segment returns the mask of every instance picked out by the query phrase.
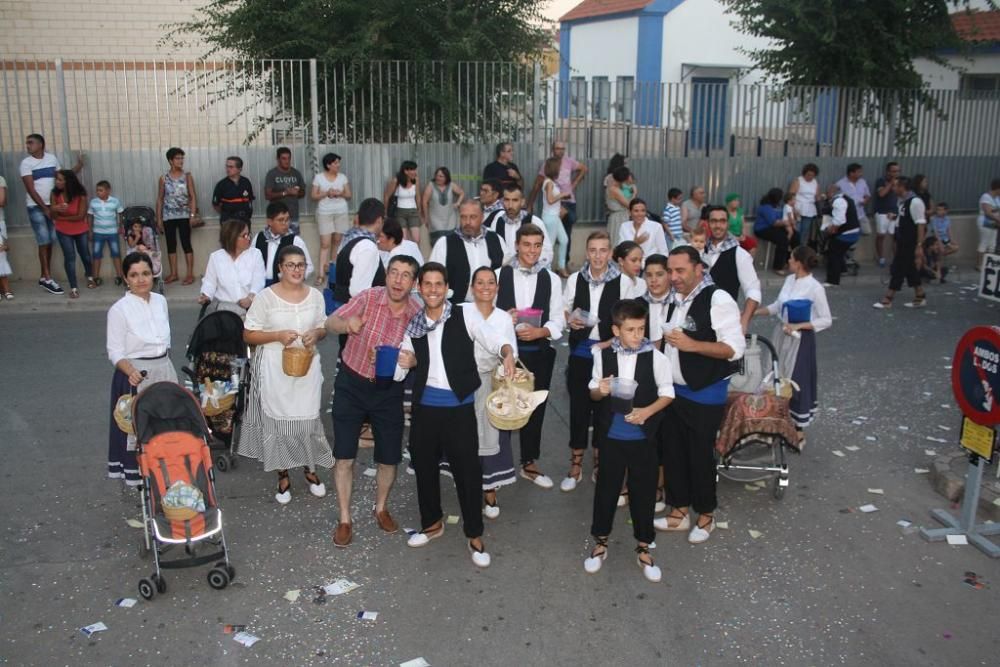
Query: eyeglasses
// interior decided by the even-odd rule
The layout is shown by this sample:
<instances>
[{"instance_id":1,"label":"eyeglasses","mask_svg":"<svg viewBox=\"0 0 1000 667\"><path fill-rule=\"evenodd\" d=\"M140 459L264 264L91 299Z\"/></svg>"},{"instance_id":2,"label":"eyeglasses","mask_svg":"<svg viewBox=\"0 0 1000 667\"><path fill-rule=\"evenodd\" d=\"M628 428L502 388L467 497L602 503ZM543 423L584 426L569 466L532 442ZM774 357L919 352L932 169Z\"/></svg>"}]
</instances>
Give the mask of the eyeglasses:
<instances>
[{"instance_id":1,"label":"eyeglasses","mask_svg":"<svg viewBox=\"0 0 1000 667\"><path fill-rule=\"evenodd\" d=\"M289 270L304 270L306 267L306 263L302 262L298 262L294 263L290 262L285 262L287 263L282 264L282 268Z\"/></svg>"}]
</instances>

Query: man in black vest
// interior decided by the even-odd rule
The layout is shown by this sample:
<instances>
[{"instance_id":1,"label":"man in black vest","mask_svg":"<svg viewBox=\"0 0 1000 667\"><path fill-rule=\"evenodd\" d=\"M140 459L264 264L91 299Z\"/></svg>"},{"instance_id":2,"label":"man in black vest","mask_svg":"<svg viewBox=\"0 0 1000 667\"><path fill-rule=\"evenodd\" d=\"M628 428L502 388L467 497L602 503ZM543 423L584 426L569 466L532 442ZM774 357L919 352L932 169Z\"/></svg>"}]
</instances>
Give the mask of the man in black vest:
<instances>
[{"instance_id":1,"label":"man in black vest","mask_svg":"<svg viewBox=\"0 0 1000 667\"><path fill-rule=\"evenodd\" d=\"M290 215L287 205L281 201L273 201L267 205L266 214L267 218L265 229L257 233L254 240L254 245L260 252L265 262L266 287L278 281L279 271L275 261L280 250L287 245L296 245L302 249L306 260L306 268L305 279L308 280L314 269L310 254L304 241L301 237L290 232Z\"/></svg>"},{"instance_id":2,"label":"man in black vest","mask_svg":"<svg viewBox=\"0 0 1000 667\"><path fill-rule=\"evenodd\" d=\"M570 330L569 336L570 354L567 364L567 387L569 398L571 465L568 473L559 486L563 492L573 491L582 479L582 459L588 443L590 429L594 428L594 469L591 478L597 480L599 436L597 417L598 402L593 400L587 387L591 376L593 363L592 346L612 338L612 307L621 300L641 296L632 293L631 281L621 279L621 272L617 263L611 261L611 241L606 231L594 231L587 237L586 246L587 261L580 270L571 274L566 284L563 299ZM591 313L591 322L585 322L573 315L577 310Z\"/></svg>"},{"instance_id":3,"label":"man in black vest","mask_svg":"<svg viewBox=\"0 0 1000 667\"><path fill-rule=\"evenodd\" d=\"M534 224L543 232L543 248L540 262L545 266L551 266L553 255L553 245L544 222L540 219L523 210L524 200L523 193L517 185L507 187L503 193L503 212L490 219L487 223L488 228L497 233L505 241L507 250L504 263L511 261L516 253L516 233L522 224Z\"/></svg>"},{"instance_id":4,"label":"man in black vest","mask_svg":"<svg viewBox=\"0 0 1000 667\"><path fill-rule=\"evenodd\" d=\"M713 514L717 505L714 445L724 413L732 362L741 358L745 350L745 341L735 300L724 290L717 287L705 273L699 253L688 245L671 250L668 260L672 289L667 313L665 353L671 361L675 398L666 411L663 427L663 458L668 503L673 507L668 516L654 521L658 530L683 531L691 527L689 509L693 508L699 519L687 538L692 545L706 541L715 526Z\"/></svg>"},{"instance_id":5,"label":"man in black vest","mask_svg":"<svg viewBox=\"0 0 1000 667\"><path fill-rule=\"evenodd\" d=\"M432 249L429 260L442 264L447 268L452 294L450 301L456 304L472 300L469 288L473 272L483 265L495 270L502 265L506 250L506 246L502 238L494 232L483 227L483 209L477 201L468 200L462 203L459 212L459 227L451 233L439 238Z\"/></svg>"},{"instance_id":6,"label":"man in black vest","mask_svg":"<svg viewBox=\"0 0 1000 667\"><path fill-rule=\"evenodd\" d=\"M896 179L894 187L898 203L895 236L896 251L890 267L890 281L886 295L872 306L878 309L890 309L895 293L902 287L904 279L915 291L915 298L910 302L905 303L905 307L922 308L927 304L921 282L919 270L922 260L921 254L926 231L926 207L922 199L912 192L910 179L902 176Z\"/></svg>"},{"instance_id":7,"label":"man in black vest","mask_svg":"<svg viewBox=\"0 0 1000 667\"><path fill-rule=\"evenodd\" d=\"M499 180L493 179L486 179L481 184L479 190L479 201L482 206L484 219L484 223L487 227L491 227L495 217L501 214L504 210L502 198L503 186Z\"/></svg>"},{"instance_id":8,"label":"man in black vest","mask_svg":"<svg viewBox=\"0 0 1000 667\"><path fill-rule=\"evenodd\" d=\"M551 342L560 338L565 324L560 280L554 273L540 264L544 236L542 230L535 225L528 223L521 226L516 233L516 256L509 265L498 270L496 307L510 313L514 319L520 360L535 375L535 390L549 390L556 354ZM528 422L520 431L520 475L542 488L552 488L553 481L538 469L536 462L540 457L541 436L546 402L542 402L533 412ZM525 309L541 310L539 325L521 321Z\"/></svg>"},{"instance_id":9,"label":"man in black vest","mask_svg":"<svg viewBox=\"0 0 1000 667\"><path fill-rule=\"evenodd\" d=\"M385 212L384 205L378 199L368 198L361 202L357 212L358 226L351 229L344 236L336 258L334 296L338 306L345 304L354 296L364 290L377 286L385 286L385 273L377 244L377 236L381 230Z\"/></svg>"},{"instance_id":10,"label":"man in black vest","mask_svg":"<svg viewBox=\"0 0 1000 667\"><path fill-rule=\"evenodd\" d=\"M715 284L726 292L737 302L740 290L744 293L745 301L740 318L743 332L746 333L749 322L762 299L760 282L753 264L753 257L739 245L739 240L728 232L728 214L723 206L709 206L707 211L710 237L702 258L709 268L710 275Z\"/></svg>"},{"instance_id":11,"label":"man in black vest","mask_svg":"<svg viewBox=\"0 0 1000 667\"><path fill-rule=\"evenodd\" d=\"M827 246L826 286L839 286L841 275L845 267L846 255L853 245L859 240L861 232L860 219L856 203L854 199L841 192L834 196L831 202L831 215L832 223L828 228L820 231L830 236Z\"/></svg>"},{"instance_id":12,"label":"man in black vest","mask_svg":"<svg viewBox=\"0 0 1000 667\"><path fill-rule=\"evenodd\" d=\"M414 376L414 394L409 446L416 478L422 531L410 535L408 546L421 547L444 533L444 526L440 495L439 463L443 454L449 462L458 495L465 533L473 562L477 567L488 567L491 561L481 538L483 531L482 506L482 475L479 457L474 395L480 383L474 349L476 343L503 358L505 372L512 376L515 370L514 351L486 323L475 307L454 306L444 298L448 289L447 269L439 263L429 262L419 270L418 283L424 307L408 324L401 348L396 379L401 381L410 368Z\"/></svg>"}]
</instances>

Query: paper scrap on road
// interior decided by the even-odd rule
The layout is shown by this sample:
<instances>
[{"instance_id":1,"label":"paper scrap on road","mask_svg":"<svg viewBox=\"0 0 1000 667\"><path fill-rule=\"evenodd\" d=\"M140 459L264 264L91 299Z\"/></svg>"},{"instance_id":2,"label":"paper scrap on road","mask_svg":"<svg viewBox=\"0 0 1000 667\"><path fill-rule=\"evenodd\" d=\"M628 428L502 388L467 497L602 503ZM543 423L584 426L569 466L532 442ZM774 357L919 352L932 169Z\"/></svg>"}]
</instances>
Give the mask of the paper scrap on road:
<instances>
[{"instance_id":1,"label":"paper scrap on road","mask_svg":"<svg viewBox=\"0 0 1000 667\"><path fill-rule=\"evenodd\" d=\"M856 419L851 421L852 425L863 425L864 423L863 421Z\"/></svg>"},{"instance_id":2,"label":"paper scrap on road","mask_svg":"<svg viewBox=\"0 0 1000 667\"><path fill-rule=\"evenodd\" d=\"M296 602L300 595L301 591L300 589L294 589L286 592L283 596L284 599L290 602Z\"/></svg>"},{"instance_id":3,"label":"paper scrap on road","mask_svg":"<svg viewBox=\"0 0 1000 667\"><path fill-rule=\"evenodd\" d=\"M717 528L725 530L729 530L729 526L728 521L716 521L715 523Z\"/></svg>"},{"instance_id":4,"label":"paper scrap on road","mask_svg":"<svg viewBox=\"0 0 1000 667\"><path fill-rule=\"evenodd\" d=\"M868 493L880 495L884 495L884 490L880 488L869 488L867 489Z\"/></svg>"},{"instance_id":5,"label":"paper scrap on road","mask_svg":"<svg viewBox=\"0 0 1000 667\"><path fill-rule=\"evenodd\" d=\"M360 587L360 584L355 583L346 579L338 579L332 583L322 587L323 592L328 595L341 595L352 591Z\"/></svg>"},{"instance_id":6,"label":"paper scrap on road","mask_svg":"<svg viewBox=\"0 0 1000 667\"><path fill-rule=\"evenodd\" d=\"M952 407L948 404L940 404L940 407L944 409L949 409Z\"/></svg>"},{"instance_id":7,"label":"paper scrap on road","mask_svg":"<svg viewBox=\"0 0 1000 667\"><path fill-rule=\"evenodd\" d=\"M234 640L246 647L251 647L260 640L260 638L250 633L244 631L236 633L233 637Z\"/></svg>"},{"instance_id":8,"label":"paper scrap on road","mask_svg":"<svg viewBox=\"0 0 1000 667\"><path fill-rule=\"evenodd\" d=\"M845 449L852 452L858 451L860 448L857 446L850 445L852 446L845 446Z\"/></svg>"},{"instance_id":9,"label":"paper scrap on road","mask_svg":"<svg viewBox=\"0 0 1000 667\"><path fill-rule=\"evenodd\" d=\"M929 441L939 443L945 443L949 442L946 439L932 436L926 436L926 440Z\"/></svg>"},{"instance_id":10,"label":"paper scrap on road","mask_svg":"<svg viewBox=\"0 0 1000 667\"><path fill-rule=\"evenodd\" d=\"M913 524L909 521L904 519L905 520L901 520L897 521L897 525L901 527L902 528L906 528Z\"/></svg>"},{"instance_id":11,"label":"paper scrap on road","mask_svg":"<svg viewBox=\"0 0 1000 667\"><path fill-rule=\"evenodd\" d=\"M921 393L925 396L931 396L933 392L925 391Z\"/></svg>"},{"instance_id":12,"label":"paper scrap on road","mask_svg":"<svg viewBox=\"0 0 1000 667\"><path fill-rule=\"evenodd\" d=\"M245 630L247 626L242 624L225 624L223 627L224 634L231 634L240 632Z\"/></svg>"},{"instance_id":13,"label":"paper scrap on road","mask_svg":"<svg viewBox=\"0 0 1000 667\"><path fill-rule=\"evenodd\" d=\"M417 657L419 658L412 659L402 663L400 663L400 667L430 667L430 663L429 663L422 657Z\"/></svg>"},{"instance_id":14,"label":"paper scrap on road","mask_svg":"<svg viewBox=\"0 0 1000 667\"><path fill-rule=\"evenodd\" d=\"M832 454L839 457L844 457L846 456L842 451L838 450L832 450Z\"/></svg>"},{"instance_id":15,"label":"paper scrap on road","mask_svg":"<svg viewBox=\"0 0 1000 667\"><path fill-rule=\"evenodd\" d=\"M745 484L744 488L748 491L755 491L759 490L760 487L757 486L752 484Z\"/></svg>"},{"instance_id":16,"label":"paper scrap on road","mask_svg":"<svg viewBox=\"0 0 1000 667\"><path fill-rule=\"evenodd\" d=\"M364 476L373 478L376 477L377 473L376 469L372 468L368 468L363 471Z\"/></svg>"},{"instance_id":17,"label":"paper scrap on road","mask_svg":"<svg viewBox=\"0 0 1000 667\"><path fill-rule=\"evenodd\" d=\"M454 525L459 523L459 517L456 515L449 515L446 520L446 523L450 525Z\"/></svg>"},{"instance_id":18,"label":"paper scrap on road","mask_svg":"<svg viewBox=\"0 0 1000 667\"><path fill-rule=\"evenodd\" d=\"M130 518L125 521L129 527L138 529L142 529L144 526L143 522L135 519Z\"/></svg>"},{"instance_id":19,"label":"paper scrap on road","mask_svg":"<svg viewBox=\"0 0 1000 667\"><path fill-rule=\"evenodd\" d=\"M909 427L904 425L899 425L897 428L902 431L908 431L909 429Z\"/></svg>"},{"instance_id":20,"label":"paper scrap on road","mask_svg":"<svg viewBox=\"0 0 1000 667\"><path fill-rule=\"evenodd\" d=\"M765 480L758 480L753 484L759 488L765 488L767 485L767 481Z\"/></svg>"},{"instance_id":21,"label":"paper scrap on road","mask_svg":"<svg viewBox=\"0 0 1000 667\"><path fill-rule=\"evenodd\" d=\"M929 469L921 468L917 467L912 471L916 474L927 474L929 473Z\"/></svg>"},{"instance_id":22,"label":"paper scrap on road","mask_svg":"<svg viewBox=\"0 0 1000 667\"><path fill-rule=\"evenodd\" d=\"M859 511L866 513L870 513L878 511L878 509L875 505L871 504L867 504L859 507Z\"/></svg>"},{"instance_id":23,"label":"paper scrap on road","mask_svg":"<svg viewBox=\"0 0 1000 667\"><path fill-rule=\"evenodd\" d=\"M357 619L367 621L373 621L377 620L378 612L372 611L358 611L357 614Z\"/></svg>"},{"instance_id":24,"label":"paper scrap on road","mask_svg":"<svg viewBox=\"0 0 1000 667\"><path fill-rule=\"evenodd\" d=\"M937 456L937 454L936 450L930 449L925 449L924 451L925 455L932 457Z\"/></svg>"},{"instance_id":25,"label":"paper scrap on road","mask_svg":"<svg viewBox=\"0 0 1000 667\"><path fill-rule=\"evenodd\" d=\"M95 633L108 630L108 627L102 622L97 622L86 626L79 629L84 635L89 637Z\"/></svg>"},{"instance_id":26,"label":"paper scrap on road","mask_svg":"<svg viewBox=\"0 0 1000 667\"><path fill-rule=\"evenodd\" d=\"M968 543L967 536L963 534L951 534L946 536L947 542L950 545L956 546L957 545L967 545Z\"/></svg>"},{"instance_id":27,"label":"paper scrap on road","mask_svg":"<svg viewBox=\"0 0 1000 667\"><path fill-rule=\"evenodd\" d=\"M866 440L869 441L876 441L878 440L877 436L876 436L868 435L870 436L866 436Z\"/></svg>"},{"instance_id":28,"label":"paper scrap on road","mask_svg":"<svg viewBox=\"0 0 1000 667\"><path fill-rule=\"evenodd\" d=\"M753 529L749 529L748 531L751 538L755 540L763 536L763 533L759 531Z\"/></svg>"},{"instance_id":29,"label":"paper scrap on road","mask_svg":"<svg viewBox=\"0 0 1000 667\"><path fill-rule=\"evenodd\" d=\"M937 428L944 431L950 431L951 427L944 425L939 424L938 426L937 424Z\"/></svg>"},{"instance_id":30,"label":"paper scrap on road","mask_svg":"<svg viewBox=\"0 0 1000 667\"><path fill-rule=\"evenodd\" d=\"M137 604L137 600L132 598L121 598L115 601L115 606L125 608L130 608Z\"/></svg>"}]
</instances>

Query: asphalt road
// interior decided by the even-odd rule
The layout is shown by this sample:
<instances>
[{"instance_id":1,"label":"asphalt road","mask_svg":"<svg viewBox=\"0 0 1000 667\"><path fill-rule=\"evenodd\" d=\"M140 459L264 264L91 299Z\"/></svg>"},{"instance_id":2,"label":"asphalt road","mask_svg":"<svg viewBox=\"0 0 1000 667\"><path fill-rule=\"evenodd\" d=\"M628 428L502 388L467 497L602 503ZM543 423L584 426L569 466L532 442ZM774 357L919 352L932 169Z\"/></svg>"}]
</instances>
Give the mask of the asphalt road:
<instances>
[{"instance_id":1,"label":"asphalt road","mask_svg":"<svg viewBox=\"0 0 1000 667\"><path fill-rule=\"evenodd\" d=\"M819 336L821 412L803 455L792 458L791 486L784 500L722 480L718 518L729 522L704 545L690 546L680 534L660 535L654 554L665 575L662 584L647 583L635 563L630 528L620 512L605 567L597 576L584 574L593 487L589 480L571 495L521 482L500 492L501 516L485 531L494 566L480 572L470 563L459 526L448 526L443 538L420 550L407 549L404 534L381 535L370 516L374 482L363 475L372 451L362 449L356 474L355 543L345 550L333 549L334 494L321 498L309 497L299 474L293 474L293 502L280 507L273 498L274 477L249 460L217 479L237 579L224 592L209 589L203 568L167 571L168 593L129 609L114 607L116 598L137 597L136 584L152 567L136 555L141 533L125 523L140 514L135 496L105 477L109 367L104 352L104 313L100 310L0 311L0 360L4 389L0 410L0 441L5 460L0 496L0 662L19 665L343 664L393 666L422 655L430 665L638 664L643 665L994 665L1000 646L996 628L1000 566L972 548L926 543L895 525L902 519L929 526L928 510L946 505L916 468L929 468L927 449L945 451L958 445L928 441L927 436L956 440L959 422L945 369L956 340L969 326L1000 321L998 307L974 300L960 285L934 286L927 310L878 312L869 307L882 289L876 281L848 282L830 295L835 327ZM558 483L567 468L567 403L563 383L557 380L545 424L542 466ZM401 473L391 506L402 526L418 527L414 479ZM197 311L173 301L174 360L179 365ZM342 577L361 584L360 589L316 603L313 588ZM247 649L222 632L224 624L243 624L261 641ZM459 514L449 479L443 479L446 514ZM962 583L967 570L976 572L988 585L980 591ZM110 629L88 638L77 629L100 620ZM336 343L322 347L328 387ZM360 610L378 611L376 622L356 620ZM303 591L295 603L282 598L290 588ZM878 512L856 511L871 502Z\"/></svg>"}]
</instances>

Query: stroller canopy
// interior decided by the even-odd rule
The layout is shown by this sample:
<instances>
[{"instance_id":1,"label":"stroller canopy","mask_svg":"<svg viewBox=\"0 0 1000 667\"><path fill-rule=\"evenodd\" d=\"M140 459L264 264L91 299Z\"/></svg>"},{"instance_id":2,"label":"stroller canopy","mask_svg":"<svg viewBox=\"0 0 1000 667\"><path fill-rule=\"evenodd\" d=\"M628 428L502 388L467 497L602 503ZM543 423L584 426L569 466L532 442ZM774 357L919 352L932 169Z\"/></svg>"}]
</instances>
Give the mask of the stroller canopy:
<instances>
[{"instance_id":1,"label":"stroller canopy","mask_svg":"<svg viewBox=\"0 0 1000 667\"><path fill-rule=\"evenodd\" d=\"M247 348L243 340L243 321L236 313L224 310L218 310L202 318L198 323L189 340L186 354L189 360L195 361L204 352L213 352L233 355L240 358L246 358Z\"/></svg>"},{"instance_id":2,"label":"stroller canopy","mask_svg":"<svg viewBox=\"0 0 1000 667\"><path fill-rule=\"evenodd\" d=\"M173 382L164 381L155 383L138 394L132 401L133 423L137 439L141 443L145 443L158 434L175 431L180 431L190 433L200 438L210 438L210 433L197 400L190 392Z\"/></svg>"}]
</instances>

